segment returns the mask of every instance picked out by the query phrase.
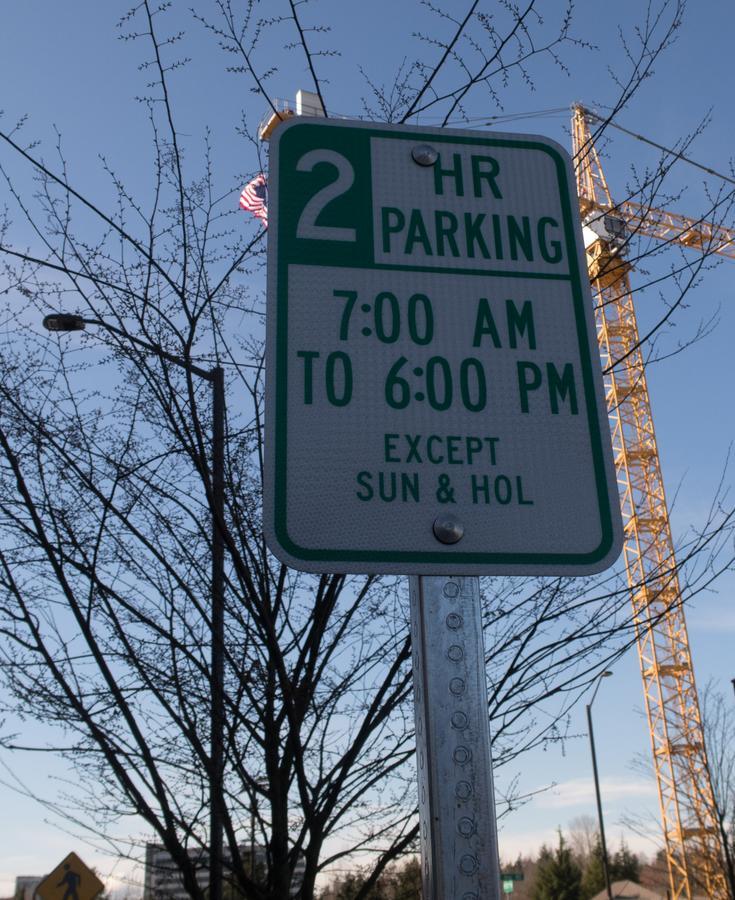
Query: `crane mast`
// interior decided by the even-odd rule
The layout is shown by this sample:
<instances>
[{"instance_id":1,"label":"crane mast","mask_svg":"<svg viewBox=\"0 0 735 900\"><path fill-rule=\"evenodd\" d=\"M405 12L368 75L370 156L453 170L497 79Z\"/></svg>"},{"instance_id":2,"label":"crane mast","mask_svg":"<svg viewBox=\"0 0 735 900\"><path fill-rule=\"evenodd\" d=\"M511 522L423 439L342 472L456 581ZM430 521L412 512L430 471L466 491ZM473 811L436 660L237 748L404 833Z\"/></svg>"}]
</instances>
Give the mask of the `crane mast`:
<instances>
[{"instance_id":1,"label":"crane mast","mask_svg":"<svg viewBox=\"0 0 735 900\"><path fill-rule=\"evenodd\" d=\"M629 584L660 807L672 900L691 898L696 891L704 891L709 899L726 900L729 896L723 863L724 848L716 812L669 517L629 276L630 266L622 256L628 227L683 244L735 256L735 233L702 222L646 208L628 201L619 205L613 203L593 141L585 109L576 105L573 116L573 144L590 279L596 303L596 325L605 378L605 389L624 525L624 559Z\"/></svg>"}]
</instances>

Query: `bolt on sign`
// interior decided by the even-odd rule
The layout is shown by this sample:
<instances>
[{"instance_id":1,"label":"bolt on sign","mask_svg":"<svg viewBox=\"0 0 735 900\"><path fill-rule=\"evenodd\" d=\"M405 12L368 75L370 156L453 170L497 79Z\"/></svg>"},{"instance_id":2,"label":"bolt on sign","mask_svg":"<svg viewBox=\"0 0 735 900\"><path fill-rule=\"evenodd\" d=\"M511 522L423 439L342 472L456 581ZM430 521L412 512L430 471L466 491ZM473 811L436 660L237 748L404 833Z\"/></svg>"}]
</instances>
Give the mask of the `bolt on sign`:
<instances>
[{"instance_id":1,"label":"bolt on sign","mask_svg":"<svg viewBox=\"0 0 735 900\"><path fill-rule=\"evenodd\" d=\"M67 855L50 874L43 879L36 889L36 894L43 900L91 900L104 890L104 884L97 876L73 851Z\"/></svg>"},{"instance_id":2,"label":"bolt on sign","mask_svg":"<svg viewBox=\"0 0 735 900\"><path fill-rule=\"evenodd\" d=\"M622 530L598 351L570 158L557 143L542 137L301 118L280 125L271 141L268 268L266 533L270 548L281 560L306 571L424 574L580 574L604 570L621 552Z\"/></svg>"}]
</instances>

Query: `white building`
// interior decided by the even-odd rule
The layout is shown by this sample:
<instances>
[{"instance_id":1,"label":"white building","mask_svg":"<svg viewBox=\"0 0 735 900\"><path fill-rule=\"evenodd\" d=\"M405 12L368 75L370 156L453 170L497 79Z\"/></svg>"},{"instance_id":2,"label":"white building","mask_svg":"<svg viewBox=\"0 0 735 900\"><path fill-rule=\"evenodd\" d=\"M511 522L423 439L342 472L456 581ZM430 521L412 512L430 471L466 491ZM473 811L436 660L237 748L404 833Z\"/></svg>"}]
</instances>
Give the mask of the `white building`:
<instances>
[{"instance_id":1,"label":"white building","mask_svg":"<svg viewBox=\"0 0 735 900\"><path fill-rule=\"evenodd\" d=\"M168 851L160 844L148 843L146 846L143 900L189 900L189 895L184 887L180 871ZM208 854L206 849L192 848L187 853L196 867L198 884L205 892L209 884ZM295 869L290 893L292 897L297 893L303 879L305 861L301 857ZM259 845L255 845L255 866L265 865L265 848ZM240 846L241 858L246 869L250 869L250 844ZM230 856L225 853L225 866ZM33 900L32 895L22 900Z\"/></svg>"},{"instance_id":2,"label":"white building","mask_svg":"<svg viewBox=\"0 0 735 900\"><path fill-rule=\"evenodd\" d=\"M25 876L17 876L15 880L14 900L33 900L36 896L36 889L45 876L27 875Z\"/></svg>"},{"instance_id":3,"label":"white building","mask_svg":"<svg viewBox=\"0 0 735 900\"><path fill-rule=\"evenodd\" d=\"M143 900L189 900L189 895L184 886L180 871L170 854L162 845L149 842L146 846ZM208 854L204 850L193 848L188 851L188 855L197 868L197 883L205 891L209 883Z\"/></svg>"}]
</instances>

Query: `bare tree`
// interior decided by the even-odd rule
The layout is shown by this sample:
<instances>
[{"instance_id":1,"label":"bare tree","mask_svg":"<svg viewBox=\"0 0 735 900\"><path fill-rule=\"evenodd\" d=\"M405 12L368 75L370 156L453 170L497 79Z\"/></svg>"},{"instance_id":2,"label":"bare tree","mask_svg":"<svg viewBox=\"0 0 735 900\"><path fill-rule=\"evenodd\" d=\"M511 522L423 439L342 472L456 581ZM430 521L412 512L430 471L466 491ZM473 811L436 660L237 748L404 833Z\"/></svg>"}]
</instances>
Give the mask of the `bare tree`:
<instances>
[{"instance_id":1,"label":"bare tree","mask_svg":"<svg viewBox=\"0 0 735 900\"><path fill-rule=\"evenodd\" d=\"M171 854L192 897L204 899L193 849L205 849L213 767L208 728L211 705L210 523L213 500L209 388L190 367L220 365L227 371L225 732L226 766L221 802L234 890L258 900L287 897L297 868L305 868L299 896L313 898L317 874L347 856L368 860L358 898L369 894L388 864L412 848L417 834L406 597L401 580L291 572L268 554L261 533L262 433L262 302L252 276L263 267L264 232L245 238L231 199L233 183L217 176L208 145L203 170L191 173L174 103L179 39L169 10L143 0L121 20L122 34L143 52L151 93L142 99L150 130L152 184L138 197L105 161L116 202L99 202L70 177L60 139L54 161L42 154L20 124L1 131L2 171L13 206L0 222L4 293L8 298L0 355L0 655L9 714L42 721L55 738L41 749L19 732L1 737L6 748L53 750L74 763L77 825L86 820L102 839L120 818L136 814ZM616 573L576 581L507 579L486 587L485 626L496 763L506 767L532 747L568 739L568 713L599 671L634 641L625 584ZM460 18L425 3L424 57L407 63L389 90L367 75L367 114L405 123L430 109L447 124L461 117L472 93L483 92L497 105L509 77L530 81L538 66L564 66L563 52L573 43L571 3L550 27L541 18L537 2L499 4L489 13L473 0ZM300 53L319 93L326 87L318 73L325 29L305 19L309 8L289 0L267 19L258 19L257 4L216 0L210 13L195 16L230 56L231 70L257 92L258 104L277 106L268 89L276 47L286 34L290 51ZM709 519L682 544L680 558L687 597L706 587L732 562L727 547L732 514L714 502ZM679 27L681 5L663 1L629 55L631 74L619 82L622 105ZM48 337L37 323L54 308L71 310L98 324L81 336ZM252 840L266 848L266 866L250 868L245 852ZM524 801L518 785L510 778L506 810ZM554 715L538 720L534 710L552 698ZM261 168L254 141L249 142L253 172Z\"/></svg>"},{"instance_id":2,"label":"bare tree","mask_svg":"<svg viewBox=\"0 0 735 900\"><path fill-rule=\"evenodd\" d=\"M583 868L592 854L599 839L599 825L591 815L583 814L570 820L568 828L569 834L569 843L573 853Z\"/></svg>"},{"instance_id":3,"label":"bare tree","mask_svg":"<svg viewBox=\"0 0 735 900\"><path fill-rule=\"evenodd\" d=\"M722 694L714 680L710 679L699 694L700 710L707 753L707 764L714 795L714 807L711 818L717 822L720 829L724 854L724 869L730 894L735 897L735 885L733 863L735 848L735 738L735 717L728 699ZM665 857L663 841L654 837L658 832L658 821L652 813L645 814L629 811L622 818L622 824L637 834L652 841L659 859L654 861L654 868ZM632 765L633 769L651 780L655 777L652 764L647 756L635 756ZM698 878L698 866L694 863L694 876ZM704 886L703 876L700 880L700 886Z\"/></svg>"},{"instance_id":4,"label":"bare tree","mask_svg":"<svg viewBox=\"0 0 735 900\"><path fill-rule=\"evenodd\" d=\"M708 763L714 796L715 809L714 813L720 829L725 856L726 870L731 897L735 897L735 714L730 696L726 698L718 689L714 680L709 680L701 694L701 711L708 757Z\"/></svg>"}]
</instances>

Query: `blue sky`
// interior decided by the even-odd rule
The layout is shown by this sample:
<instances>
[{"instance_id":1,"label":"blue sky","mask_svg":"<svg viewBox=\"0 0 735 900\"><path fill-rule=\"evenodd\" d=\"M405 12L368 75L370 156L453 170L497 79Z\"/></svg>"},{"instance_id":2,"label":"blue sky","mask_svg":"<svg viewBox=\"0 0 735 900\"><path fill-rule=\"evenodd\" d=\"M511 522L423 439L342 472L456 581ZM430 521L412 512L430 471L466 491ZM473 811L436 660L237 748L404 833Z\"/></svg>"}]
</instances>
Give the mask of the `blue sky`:
<instances>
[{"instance_id":1,"label":"blue sky","mask_svg":"<svg viewBox=\"0 0 735 900\"><path fill-rule=\"evenodd\" d=\"M53 160L56 125L62 135L72 180L103 201L112 195L99 159L100 153L139 190L146 189L147 133L143 108L132 99L145 91L146 72L138 70L139 51L134 43L121 41L115 25L126 6L83 0L70 4L33 0L22 4L5 4L0 40L0 106L8 123L29 112L26 139L42 141L36 152ZM694 335L699 322L716 316L717 325L701 342L650 367L648 376L663 469L676 538L702 522L719 481L733 436L732 349L735 334L734 261L725 260L704 276L660 345L664 354ZM619 118L620 124L669 147L709 115L711 122L688 150L690 157L726 174L734 153L730 61L735 30L735 5L702 0L688 9L676 45L655 65L655 71ZM315 37L325 47L338 47L342 55L317 58L328 107L341 115L362 115L369 88L358 72L361 65L376 83L389 85L405 56L420 53L433 60L439 52L413 35L436 27L425 8L407 0L361 4L348 0L326 0L308 6L314 19L332 24L332 35ZM233 191L233 210L242 180L259 169L255 148L235 133L243 114L251 132L266 108L244 80L223 72L226 60L183 3L175 3L172 14L185 33L180 52L193 60L175 79L179 123L191 167L202 154L204 125L210 126L214 166L222 192ZM615 94L607 67L624 67L617 27L630 34L644 4L630 0L614 3L590 0L575 10L573 32L594 46L561 48L569 73L547 65L532 67L533 90L516 77L503 94L503 111L478 98L467 105L472 127L482 127L483 117L569 107L573 101L606 104ZM614 677L603 684L595 702L595 723L604 802L611 843L616 844L622 829L617 823L626 810L657 809L653 784L631 770L630 761L649 747L637 660L634 650L616 665ZM554 829L581 814L595 814L583 707L573 713L568 742L523 761L522 784L529 791L556 781L556 786L502 823L501 852L508 857L554 839ZM106 875L125 868L56 828L57 816L7 787L13 777L0 768L0 808L14 811L0 823L0 895L10 893L14 875L48 871L72 848ZM735 636L735 580L731 575L694 600L686 613L699 688L712 677L726 693L735 674L731 650ZM616 135L606 150L605 169L612 192L621 195L632 172L656 163L657 152L626 136ZM56 795L67 772L50 757L0 753L0 758L34 793ZM279 67L270 87L275 96L291 98L298 87L312 87L302 56L281 50L288 38L284 29L283 41L274 41L269 52ZM672 174L672 209L697 215L705 196L705 186L718 183L681 164ZM503 124L502 129L544 133L569 147L568 112ZM654 287L636 297L643 327L656 316L661 302ZM261 3L261 15L274 14L282 3ZM547 20L558 15L559 3L544 4ZM243 234L254 234L255 224L242 214ZM264 282L254 282L254 297L263 293ZM646 273L633 273L633 283L642 283ZM466 4L451 0L457 16ZM197 3L204 15L210 4ZM436 124L427 114L421 122Z\"/></svg>"}]
</instances>

